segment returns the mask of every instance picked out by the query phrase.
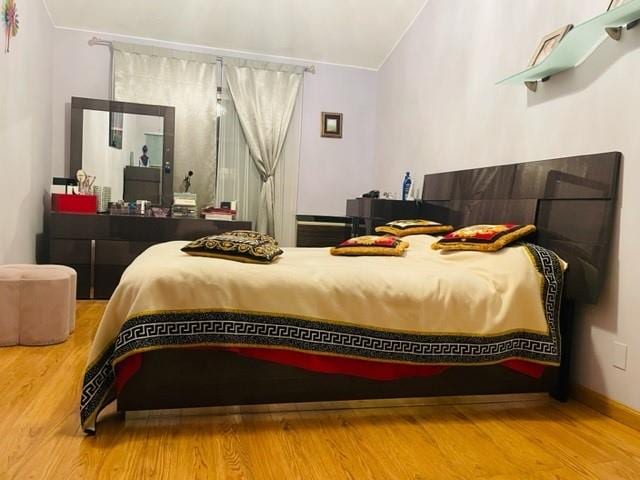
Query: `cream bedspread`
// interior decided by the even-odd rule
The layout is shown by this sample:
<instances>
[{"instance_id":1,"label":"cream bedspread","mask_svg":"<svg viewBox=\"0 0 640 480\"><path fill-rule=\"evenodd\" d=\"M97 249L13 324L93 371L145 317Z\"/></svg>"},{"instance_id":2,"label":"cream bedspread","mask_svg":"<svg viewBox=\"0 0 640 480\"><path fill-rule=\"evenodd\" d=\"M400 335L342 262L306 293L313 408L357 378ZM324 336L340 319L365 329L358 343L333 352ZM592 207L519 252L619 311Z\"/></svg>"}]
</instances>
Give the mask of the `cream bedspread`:
<instances>
[{"instance_id":1,"label":"cream bedspread","mask_svg":"<svg viewBox=\"0 0 640 480\"><path fill-rule=\"evenodd\" d=\"M560 353L545 343L557 344L557 334L549 331L553 321L550 301L559 302L561 283L550 290L542 273L545 269L529 248L522 246L506 248L496 253L466 252L441 253L428 248L435 238L427 235L405 237L410 245L405 257L331 257L327 248L289 248L271 265L257 265L212 258L192 257L179 250L187 242L170 242L150 247L128 267L108 305L92 346L82 402L91 413L104 404L104 389L94 378L110 375L108 369L124 357L117 344L107 366L102 365L117 341L126 343L122 329L126 322L179 312L184 323L204 312L224 312L244 315L245 323L266 315L279 319L296 319L300 330L308 331L305 322L327 324L343 333L382 332L382 342L406 342L397 351L415 353L415 357L385 357L390 360L427 362L455 364L460 355L474 355L474 338L492 337L496 347L477 354L479 363L488 363L506 358L524 358L545 363L556 363ZM432 338L453 350L448 357L422 355L416 335ZM359 346L360 350L351 352L348 342L335 351L349 355L367 355L369 351L391 352L394 346ZM546 251L550 259L545 270L561 263L553 253ZM275 345L289 346L278 333L273 335ZM542 346L529 346L540 338ZM302 346L293 347L307 349L314 339ZM238 331L234 330L234 340L226 343L236 343ZM528 356L527 348L536 354Z\"/></svg>"},{"instance_id":2,"label":"cream bedspread","mask_svg":"<svg viewBox=\"0 0 640 480\"><path fill-rule=\"evenodd\" d=\"M507 248L495 253L464 252L440 253L427 248L436 239L426 234L406 237L411 246L404 257L330 257L327 248L285 248L282 257L271 265L257 265L218 259L188 256L179 250L188 242L169 242L151 247L137 258L126 271L107 308L95 338L89 361L93 361L117 335L126 319L143 312L216 309L266 313L355 324L366 327L422 333L458 333L476 335L493 335L519 330L547 333L548 327L541 301L541 278L524 248Z\"/></svg>"}]
</instances>

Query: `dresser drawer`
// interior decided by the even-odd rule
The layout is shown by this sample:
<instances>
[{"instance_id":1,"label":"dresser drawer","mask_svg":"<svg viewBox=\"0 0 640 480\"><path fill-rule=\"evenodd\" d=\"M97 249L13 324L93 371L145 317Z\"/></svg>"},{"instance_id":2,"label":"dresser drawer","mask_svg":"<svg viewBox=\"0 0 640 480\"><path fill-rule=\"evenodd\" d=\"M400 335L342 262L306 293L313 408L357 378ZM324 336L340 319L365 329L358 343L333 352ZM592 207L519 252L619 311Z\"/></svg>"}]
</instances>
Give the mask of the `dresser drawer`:
<instances>
[{"instance_id":1,"label":"dresser drawer","mask_svg":"<svg viewBox=\"0 0 640 480\"><path fill-rule=\"evenodd\" d=\"M91 265L91 240L50 239L49 247L50 263L57 264L69 265L73 264L78 265Z\"/></svg>"},{"instance_id":2,"label":"dresser drawer","mask_svg":"<svg viewBox=\"0 0 640 480\"><path fill-rule=\"evenodd\" d=\"M95 246L95 265L112 265L127 266L139 255L148 248L158 242L123 241L111 240L97 240Z\"/></svg>"}]
</instances>

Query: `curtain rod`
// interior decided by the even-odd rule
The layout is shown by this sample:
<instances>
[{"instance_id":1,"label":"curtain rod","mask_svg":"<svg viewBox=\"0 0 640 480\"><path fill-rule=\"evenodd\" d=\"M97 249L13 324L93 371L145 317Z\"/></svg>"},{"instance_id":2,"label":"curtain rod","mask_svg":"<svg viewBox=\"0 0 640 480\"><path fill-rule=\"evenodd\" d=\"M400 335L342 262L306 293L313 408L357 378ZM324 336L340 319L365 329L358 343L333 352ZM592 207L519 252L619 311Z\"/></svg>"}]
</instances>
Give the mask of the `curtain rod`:
<instances>
[{"instance_id":1,"label":"curtain rod","mask_svg":"<svg viewBox=\"0 0 640 480\"><path fill-rule=\"evenodd\" d=\"M87 42L91 46L106 46L112 49L113 45L111 41L104 40L94 36ZM304 71L312 74L316 74L316 65L304 65ZM216 61L224 61L224 57L220 56L216 56Z\"/></svg>"}]
</instances>

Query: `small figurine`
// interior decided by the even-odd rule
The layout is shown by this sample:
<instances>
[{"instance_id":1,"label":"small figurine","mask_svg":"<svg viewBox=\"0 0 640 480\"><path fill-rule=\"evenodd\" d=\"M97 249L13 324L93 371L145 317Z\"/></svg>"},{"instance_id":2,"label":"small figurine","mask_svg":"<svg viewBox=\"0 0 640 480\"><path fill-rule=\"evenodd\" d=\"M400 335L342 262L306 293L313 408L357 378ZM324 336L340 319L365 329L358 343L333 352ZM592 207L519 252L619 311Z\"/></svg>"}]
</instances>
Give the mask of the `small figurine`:
<instances>
[{"instance_id":1,"label":"small figurine","mask_svg":"<svg viewBox=\"0 0 640 480\"><path fill-rule=\"evenodd\" d=\"M147 145L143 145L142 150L143 154L140 157L140 161L142 166L147 167L149 162L149 158L147 154L148 150L148 149Z\"/></svg>"},{"instance_id":2,"label":"small figurine","mask_svg":"<svg viewBox=\"0 0 640 480\"><path fill-rule=\"evenodd\" d=\"M193 171L190 170L183 180L182 185L183 185L184 193L188 193L191 186L191 178L193 175Z\"/></svg>"}]
</instances>

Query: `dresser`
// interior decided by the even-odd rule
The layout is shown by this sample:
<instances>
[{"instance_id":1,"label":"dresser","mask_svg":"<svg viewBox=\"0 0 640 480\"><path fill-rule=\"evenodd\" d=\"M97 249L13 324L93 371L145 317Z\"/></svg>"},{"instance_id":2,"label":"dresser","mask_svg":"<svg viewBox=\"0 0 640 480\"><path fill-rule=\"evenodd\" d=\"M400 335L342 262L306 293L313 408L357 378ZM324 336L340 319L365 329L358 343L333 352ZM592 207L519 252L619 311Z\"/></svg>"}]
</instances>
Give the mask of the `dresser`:
<instances>
[{"instance_id":1,"label":"dresser","mask_svg":"<svg viewBox=\"0 0 640 480\"><path fill-rule=\"evenodd\" d=\"M52 213L48 217L47 233L49 262L69 266L75 269L78 275L77 299L108 299L118 284L121 276L128 265L141 253L152 245L173 240L192 240L204 236L218 234L233 230L252 229L252 222L238 221L217 221L187 218L164 218L118 215Z\"/></svg>"}]
</instances>

